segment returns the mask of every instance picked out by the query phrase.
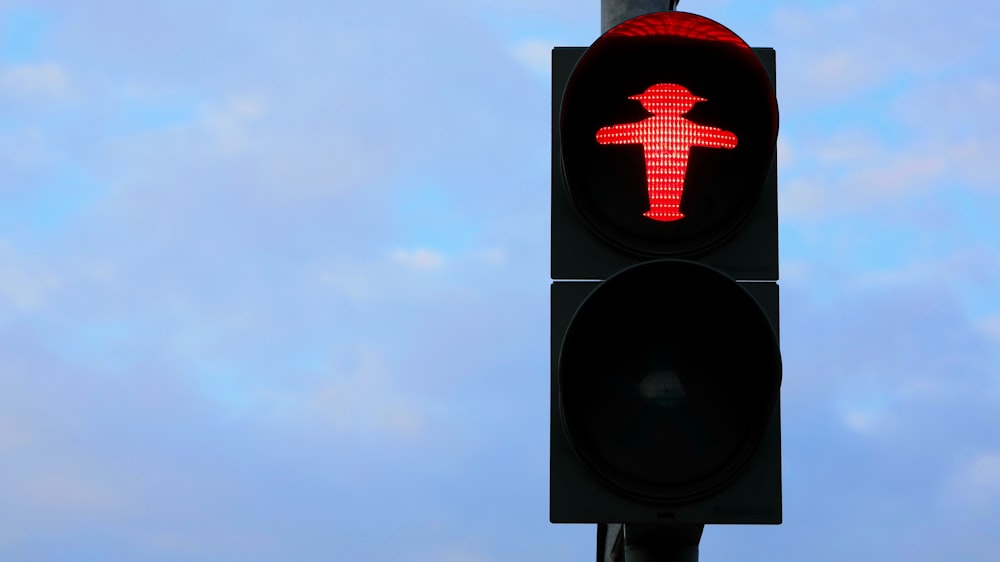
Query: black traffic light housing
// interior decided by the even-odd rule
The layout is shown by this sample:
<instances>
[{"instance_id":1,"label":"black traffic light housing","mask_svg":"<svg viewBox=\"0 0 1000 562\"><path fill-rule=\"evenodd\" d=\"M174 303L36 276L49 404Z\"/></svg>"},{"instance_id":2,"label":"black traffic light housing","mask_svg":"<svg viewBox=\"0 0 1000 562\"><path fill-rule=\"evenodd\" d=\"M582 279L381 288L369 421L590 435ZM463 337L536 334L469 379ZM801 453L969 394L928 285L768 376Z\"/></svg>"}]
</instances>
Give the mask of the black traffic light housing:
<instances>
[{"instance_id":1,"label":"black traffic light housing","mask_svg":"<svg viewBox=\"0 0 1000 562\"><path fill-rule=\"evenodd\" d=\"M626 37L607 49L608 39L618 26L589 49L559 46L553 50L551 376L550 520L557 523L639 523L646 524L781 523L781 506L778 314L777 201L774 146L777 124L775 105L773 128L751 141L752 131L770 126L768 119L744 119L740 113L753 110L731 96L723 103L729 79L762 90L754 70L759 66L773 101L774 50L746 48L754 58L711 65L712 53L692 64L682 57L705 52L703 38L654 38L653 42ZM642 145L603 146L593 140L595 132L613 123L638 122L652 113L627 99L655 83L682 84L716 110L692 109L683 117L704 126L736 131L742 152L693 147L680 208L684 219L662 223L632 216L645 210ZM629 20L646 30L664 20L701 23L698 16L671 11ZM727 196L713 196L732 188L735 211L726 212ZM754 92L749 106L767 104ZM730 64L732 76L714 76ZM707 214L717 218L690 227ZM707 73L707 86L698 80Z\"/></svg>"}]
</instances>

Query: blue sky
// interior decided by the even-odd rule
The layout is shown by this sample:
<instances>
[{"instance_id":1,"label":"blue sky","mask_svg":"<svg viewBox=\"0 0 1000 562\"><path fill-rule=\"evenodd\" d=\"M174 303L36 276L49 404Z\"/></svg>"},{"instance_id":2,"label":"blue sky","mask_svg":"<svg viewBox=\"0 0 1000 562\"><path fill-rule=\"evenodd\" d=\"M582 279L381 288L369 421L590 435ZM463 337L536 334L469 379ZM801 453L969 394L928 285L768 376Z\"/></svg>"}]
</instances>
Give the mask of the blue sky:
<instances>
[{"instance_id":1,"label":"blue sky","mask_svg":"<svg viewBox=\"0 0 1000 562\"><path fill-rule=\"evenodd\" d=\"M593 527L548 524L548 344L549 51L553 45L589 45L599 34L600 3L563 0L380 3L0 0L0 460L0 559L23 561L312 561L342 559L454 562L591 560ZM994 3L687 1L680 8L716 19L755 45L778 51L782 319L785 524L779 527L710 527L702 540L703 560L955 560L991 562L1000 559L1000 234L995 217L1000 208L1000 12Z\"/></svg>"}]
</instances>

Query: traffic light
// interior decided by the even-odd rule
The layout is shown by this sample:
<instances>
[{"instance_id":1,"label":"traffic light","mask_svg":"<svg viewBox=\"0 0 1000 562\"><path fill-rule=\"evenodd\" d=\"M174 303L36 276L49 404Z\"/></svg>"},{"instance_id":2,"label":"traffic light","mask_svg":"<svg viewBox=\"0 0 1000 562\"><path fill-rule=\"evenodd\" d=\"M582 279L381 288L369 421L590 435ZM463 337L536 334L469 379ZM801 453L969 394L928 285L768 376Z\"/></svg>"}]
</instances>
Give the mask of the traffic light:
<instances>
[{"instance_id":1,"label":"traffic light","mask_svg":"<svg viewBox=\"0 0 1000 562\"><path fill-rule=\"evenodd\" d=\"M774 90L774 50L752 49L725 26L693 14L671 11L638 16L611 29L588 48L558 47L553 50L553 144L551 246L551 370L550 521L558 523L696 524L713 523L781 523L779 390L781 379L778 321L777 199L775 145L779 120Z\"/></svg>"}]
</instances>

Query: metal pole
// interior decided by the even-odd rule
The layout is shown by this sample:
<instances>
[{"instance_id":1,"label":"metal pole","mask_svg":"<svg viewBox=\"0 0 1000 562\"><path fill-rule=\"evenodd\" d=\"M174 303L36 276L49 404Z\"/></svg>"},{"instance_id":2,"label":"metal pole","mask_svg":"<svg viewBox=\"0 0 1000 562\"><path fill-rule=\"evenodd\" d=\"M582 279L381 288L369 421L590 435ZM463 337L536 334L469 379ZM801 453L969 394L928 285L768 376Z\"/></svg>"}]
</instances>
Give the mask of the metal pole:
<instances>
[{"instance_id":1,"label":"metal pole","mask_svg":"<svg viewBox=\"0 0 1000 562\"><path fill-rule=\"evenodd\" d=\"M624 562L624 550L623 525L619 523L614 523L610 524L597 524L597 562Z\"/></svg>"},{"instance_id":2,"label":"metal pole","mask_svg":"<svg viewBox=\"0 0 1000 562\"><path fill-rule=\"evenodd\" d=\"M669 525L642 525L624 524L624 562L698 562L699 545L704 525L681 524Z\"/></svg>"},{"instance_id":3,"label":"metal pole","mask_svg":"<svg viewBox=\"0 0 1000 562\"><path fill-rule=\"evenodd\" d=\"M679 0L601 0L601 25L603 34L616 25L637 16L650 13L664 11L672 11L676 9Z\"/></svg>"}]
</instances>

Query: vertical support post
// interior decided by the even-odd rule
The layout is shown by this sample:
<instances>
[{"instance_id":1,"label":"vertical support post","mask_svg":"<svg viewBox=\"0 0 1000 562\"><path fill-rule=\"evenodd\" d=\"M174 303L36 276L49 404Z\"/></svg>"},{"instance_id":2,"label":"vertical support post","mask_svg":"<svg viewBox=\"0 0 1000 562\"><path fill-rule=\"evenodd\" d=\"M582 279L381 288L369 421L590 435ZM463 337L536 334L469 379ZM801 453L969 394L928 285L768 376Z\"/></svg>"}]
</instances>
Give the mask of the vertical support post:
<instances>
[{"instance_id":1,"label":"vertical support post","mask_svg":"<svg viewBox=\"0 0 1000 562\"><path fill-rule=\"evenodd\" d=\"M624 562L698 562L699 545L704 526L699 524L651 525L640 525L624 524Z\"/></svg>"},{"instance_id":2,"label":"vertical support post","mask_svg":"<svg viewBox=\"0 0 1000 562\"><path fill-rule=\"evenodd\" d=\"M679 0L601 0L601 25L602 33L606 32L616 25L634 17L645 14L664 11L672 11L676 9Z\"/></svg>"},{"instance_id":3,"label":"vertical support post","mask_svg":"<svg viewBox=\"0 0 1000 562\"><path fill-rule=\"evenodd\" d=\"M610 524L597 524L597 555L596 562L623 562L624 558L623 524L618 523Z\"/></svg>"}]
</instances>

